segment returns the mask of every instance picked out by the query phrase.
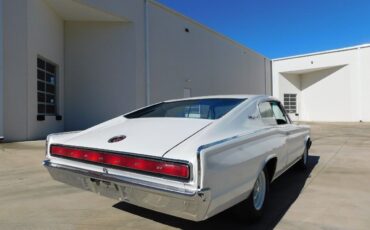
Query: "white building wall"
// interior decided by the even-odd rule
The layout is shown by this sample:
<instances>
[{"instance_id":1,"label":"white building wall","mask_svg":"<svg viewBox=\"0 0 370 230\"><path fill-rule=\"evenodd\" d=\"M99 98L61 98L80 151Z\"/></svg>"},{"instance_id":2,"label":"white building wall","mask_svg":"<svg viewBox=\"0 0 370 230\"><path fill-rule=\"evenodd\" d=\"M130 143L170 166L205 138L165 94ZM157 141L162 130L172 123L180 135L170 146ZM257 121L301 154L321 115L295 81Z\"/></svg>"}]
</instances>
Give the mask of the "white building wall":
<instances>
[{"instance_id":1,"label":"white building wall","mask_svg":"<svg viewBox=\"0 0 370 230\"><path fill-rule=\"evenodd\" d=\"M4 119L3 115L4 111L4 104L3 106L4 98L4 65L3 60L4 62L3 55L4 55L3 48L3 0L0 0L0 22L1 20L0 27L0 138L2 138L4 134L4 128L3 123L4 125Z\"/></svg>"},{"instance_id":2,"label":"white building wall","mask_svg":"<svg viewBox=\"0 0 370 230\"><path fill-rule=\"evenodd\" d=\"M64 119L57 121L55 116L45 116L45 121L37 121L36 117L38 113L37 108L37 56L39 55L47 60L57 64L57 113L63 116L64 114L64 24L62 19L46 4L44 0L27 1L27 59L28 63L27 68L28 90L27 89L28 113L28 138L39 139L43 138L48 134L52 132L62 132L64 129Z\"/></svg>"},{"instance_id":3,"label":"white building wall","mask_svg":"<svg viewBox=\"0 0 370 230\"><path fill-rule=\"evenodd\" d=\"M135 83L136 93L130 97L130 100L135 102L136 107L141 107L145 106L146 102L146 95L145 64L145 17L144 12L145 0L109 0L109 4L107 4L107 1L95 0L78 0L78 2L82 3L95 9L101 10L103 12L127 19L129 21L135 42L136 43L131 44L127 44L131 50L127 52L129 52L130 58L134 60L133 66L130 67L135 68L135 75L133 76ZM123 109L123 111L127 111L128 107Z\"/></svg>"},{"instance_id":4,"label":"white building wall","mask_svg":"<svg viewBox=\"0 0 370 230\"><path fill-rule=\"evenodd\" d=\"M284 92L279 92L279 96L275 96L283 100L284 96L284 93L295 94L297 95L297 104L298 114L300 113L302 104L301 101L302 96L301 93L301 79L299 75L297 74L292 74L287 73L283 74L279 74L279 80L278 84L279 84L281 88L285 89ZM297 120L297 113L293 114L289 114L290 116L293 120Z\"/></svg>"},{"instance_id":5,"label":"white building wall","mask_svg":"<svg viewBox=\"0 0 370 230\"><path fill-rule=\"evenodd\" d=\"M4 135L6 139L13 140L24 140L28 138L27 125L28 118L27 103L28 90L27 83L28 83L27 76L27 1L19 0L15 0L11 1L3 1L3 22L4 74Z\"/></svg>"},{"instance_id":6,"label":"white building wall","mask_svg":"<svg viewBox=\"0 0 370 230\"><path fill-rule=\"evenodd\" d=\"M270 67L270 62L260 55L227 39L192 21L187 18L177 14L156 3L151 2L149 9L149 43L151 94L151 101L155 102L171 98L179 98L183 97L184 89L191 89L192 96L219 94L271 94L271 83L269 75ZM185 32L186 28L190 32Z\"/></svg>"},{"instance_id":7,"label":"white building wall","mask_svg":"<svg viewBox=\"0 0 370 230\"><path fill-rule=\"evenodd\" d=\"M55 116L45 117L45 121L37 121L37 56L40 55L45 58L58 64L58 86L59 90L58 99L58 105L59 113L63 115L63 69L64 71L63 62L63 21L47 6L43 0L36 0L28 1L17 0L13 1L4 1L3 17L4 47L4 117L5 122L4 131L6 140L19 140L44 138L47 134L64 130L63 121L56 121Z\"/></svg>"},{"instance_id":8,"label":"white building wall","mask_svg":"<svg viewBox=\"0 0 370 230\"><path fill-rule=\"evenodd\" d=\"M121 16L128 19L129 23L65 21L66 96L66 130L82 129L144 105L146 93L145 69L146 65L145 49L147 44L149 61L148 72L150 83L150 103L166 99L183 97L184 88L190 88L193 96L197 95L239 93L248 93L271 94L271 70L270 61L260 55L225 38L186 18L160 6L148 0L148 45L145 41L145 14L144 1L119 1L113 1L108 4L103 4L99 1L86 0L81 2L110 14ZM189 27L191 33L185 33L185 27Z\"/></svg>"},{"instance_id":9,"label":"white building wall","mask_svg":"<svg viewBox=\"0 0 370 230\"><path fill-rule=\"evenodd\" d=\"M370 106L365 100L370 96L366 84L370 82L370 66L363 63L370 59L370 50L369 46L360 46L345 49L285 58L273 60L273 95L283 100L283 93L297 93L298 99L300 120L311 121L370 121ZM293 91L287 84L289 77L286 76L290 76L300 83Z\"/></svg>"},{"instance_id":10,"label":"white building wall","mask_svg":"<svg viewBox=\"0 0 370 230\"><path fill-rule=\"evenodd\" d=\"M66 104L66 129L70 130L83 129L122 114L136 107L135 97L136 91L136 71L135 67L136 61L135 38L134 27L131 23L103 22L66 22L65 27L65 32L66 50L65 54L66 66L65 96Z\"/></svg>"},{"instance_id":11,"label":"white building wall","mask_svg":"<svg viewBox=\"0 0 370 230\"><path fill-rule=\"evenodd\" d=\"M360 82L359 83L361 101L361 109L362 115L364 120L370 121L370 64L369 66L370 60L370 47L365 49L361 49L361 55L359 56L360 60L358 66L361 70L361 75L362 77Z\"/></svg>"},{"instance_id":12,"label":"white building wall","mask_svg":"<svg viewBox=\"0 0 370 230\"><path fill-rule=\"evenodd\" d=\"M147 94L151 103L161 100L183 97L185 92L192 96L216 94L271 94L271 62L264 57L151 0L112 0L108 1L92 0L52 0L1 0L3 4L4 84L3 98L4 133L8 141L44 138L47 134L55 132L83 129L146 104ZM57 121L55 116L46 116L44 121L37 121L37 59L38 55L58 65L57 87L58 93L58 114L62 116L62 121ZM185 32L185 28L189 28L189 33ZM147 86L150 90L148 95Z\"/></svg>"},{"instance_id":13,"label":"white building wall","mask_svg":"<svg viewBox=\"0 0 370 230\"><path fill-rule=\"evenodd\" d=\"M349 121L353 119L353 114L350 109L350 96L346 93L350 82L349 73L350 72L348 66L347 67L328 69L305 74L301 75L301 87L302 91L300 100L301 104L301 120L308 121L330 121L335 119L337 121Z\"/></svg>"}]
</instances>

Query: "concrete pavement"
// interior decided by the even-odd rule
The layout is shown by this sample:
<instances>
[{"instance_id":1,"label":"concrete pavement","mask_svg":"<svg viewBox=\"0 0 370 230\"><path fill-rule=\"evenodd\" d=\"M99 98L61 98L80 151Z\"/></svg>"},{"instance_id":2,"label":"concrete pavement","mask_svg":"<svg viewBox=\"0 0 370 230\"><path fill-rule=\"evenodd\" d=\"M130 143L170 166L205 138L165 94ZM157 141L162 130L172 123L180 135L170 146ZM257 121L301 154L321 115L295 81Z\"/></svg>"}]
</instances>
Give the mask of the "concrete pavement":
<instances>
[{"instance_id":1,"label":"concrete pavement","mask_svg":"<svg viewBox=\"0 0 370 230\"><path fill-rule=\"evenodd\" d=\"M286 230L293 229L370 229L370 124L359 123L355 124L348 123L346 124L311 124L314 144L311 153L320 157L319 162L306 182L305 188L277 226L277 228Z\"/></svg>"},{"instance_id":2,"label":"concrete pavement","mask_svg":"<svg viewBox=\"0 0 370 230\"><path fill-rule=\"evenodd\" d=\"M309 161L309 169L305 172L301 172L294 169L290 170L272 184L270 201L263 219L255 224L240 223L235 220L231 211L227 211L201 223L196 223L161 214L116 201L87 192L53 181L41 165L44 155L44 141L0 144L0 229L179 229L292 229L370 229L370 124L364 123L319 124L315 122L312 126L313 144Z\"/></svg>"}]
</instances>

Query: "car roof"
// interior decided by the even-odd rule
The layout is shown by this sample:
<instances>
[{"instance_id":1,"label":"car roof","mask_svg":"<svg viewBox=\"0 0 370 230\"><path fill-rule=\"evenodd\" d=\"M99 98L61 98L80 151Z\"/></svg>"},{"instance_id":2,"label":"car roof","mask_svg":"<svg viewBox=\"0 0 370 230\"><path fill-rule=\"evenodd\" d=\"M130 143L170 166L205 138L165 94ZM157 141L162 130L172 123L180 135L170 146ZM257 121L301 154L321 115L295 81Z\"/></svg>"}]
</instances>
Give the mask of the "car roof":
<instances>
[{"instance_id":1,"label":"car roof","mask_svg":"<svg viewBox=\"0 0 370 230\"><path fill-rule=\"evenodd\" d=\"M170 102L181 101L192 100L209 99L249 99L261 96L263 95L248 95L240 94L236 94L234 95L216 95L204 96L194 97L184 98L174 99L163 101L166 102Z\"/></svg>"}]
</instances>

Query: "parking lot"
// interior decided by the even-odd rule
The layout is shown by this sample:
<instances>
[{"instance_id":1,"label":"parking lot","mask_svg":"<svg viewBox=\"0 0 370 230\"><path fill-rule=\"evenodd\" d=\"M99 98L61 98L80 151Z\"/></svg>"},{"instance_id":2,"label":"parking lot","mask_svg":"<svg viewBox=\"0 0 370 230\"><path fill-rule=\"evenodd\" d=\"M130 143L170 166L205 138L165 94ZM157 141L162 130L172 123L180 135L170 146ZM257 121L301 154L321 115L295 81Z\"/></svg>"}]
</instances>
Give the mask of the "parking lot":
<instances>
[{"instance_id":1,"label":"parking lot","mask_svg":"<svg viewBox=\"0 0 370 230\"><path fill-rule=\"evenodd\" d=\"M87 192L53 181L41 165L44 155L44 141L0 144L0 229L180 229L294 229L370 229L370 123L311 123L313 144L310 152L309 169L305 172L301 172L292 168L272 184L270 193L271 197L264 217L260 222L253 224L241 223L234 219L232 212L226 211L206 221L198 223L183 220L136 207Z\"/></svg>"}]
</instances>

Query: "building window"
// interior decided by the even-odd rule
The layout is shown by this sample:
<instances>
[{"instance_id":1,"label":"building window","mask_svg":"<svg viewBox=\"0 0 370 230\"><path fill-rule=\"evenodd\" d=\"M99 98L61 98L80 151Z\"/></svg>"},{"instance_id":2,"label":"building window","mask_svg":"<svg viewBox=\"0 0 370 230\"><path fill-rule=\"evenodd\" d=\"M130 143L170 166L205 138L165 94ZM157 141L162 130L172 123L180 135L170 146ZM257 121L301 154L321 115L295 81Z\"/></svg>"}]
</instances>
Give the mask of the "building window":
<instances>
[{"instance_id":1,"label":"building window","mask_svg":"<svg viewBox=\"0 0 370 230\"><path fill-rule=\"evenodd\" d=\"M38 57L37 60L37 93L38 111L38 115L56 115L57 111L56 110L56 96L57 88L56 90L57 84L56 77L57 67L56 65L42 58Z\"/></svg>"},{"instance_id":2,"label":"building window","mask_svg":"<svg viewBox=\"0 0 370 230\"><path fill-rule=\"evenodd\" d=\"M297 98L297 94L284 94L284 105L285 109L287 112L288 113L297 113L297 109L296 104L297 104L296 100Z\"/></svg>"}]
</instances>

